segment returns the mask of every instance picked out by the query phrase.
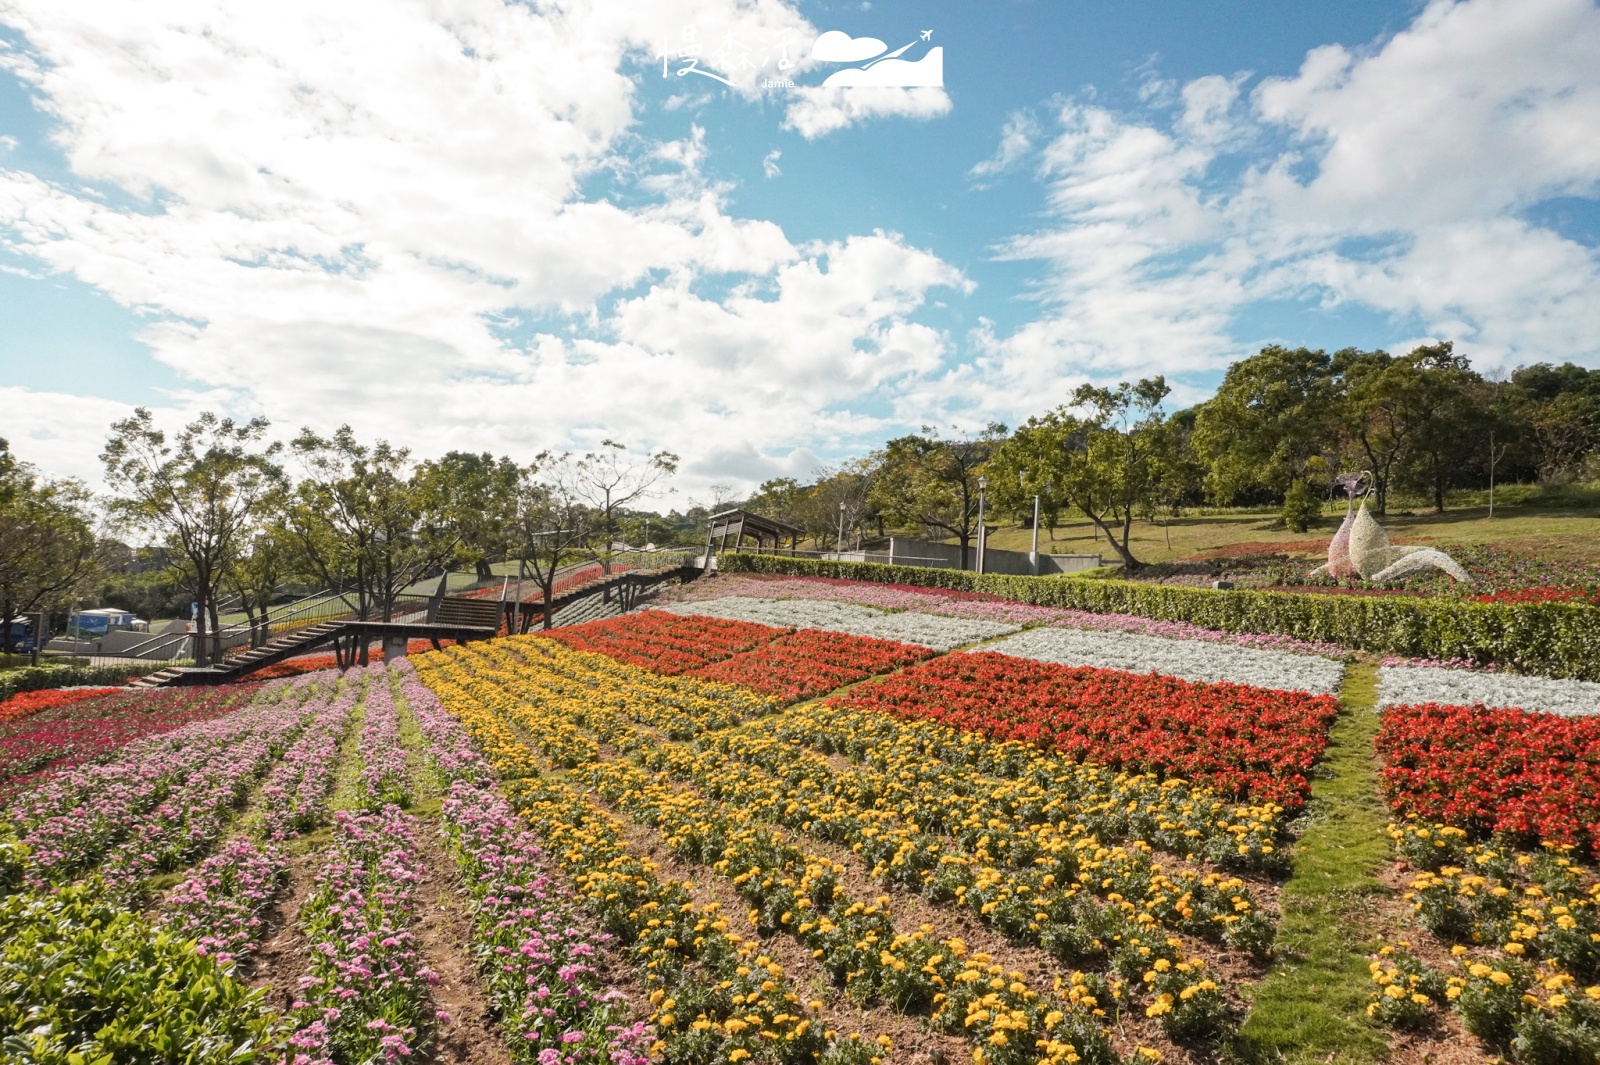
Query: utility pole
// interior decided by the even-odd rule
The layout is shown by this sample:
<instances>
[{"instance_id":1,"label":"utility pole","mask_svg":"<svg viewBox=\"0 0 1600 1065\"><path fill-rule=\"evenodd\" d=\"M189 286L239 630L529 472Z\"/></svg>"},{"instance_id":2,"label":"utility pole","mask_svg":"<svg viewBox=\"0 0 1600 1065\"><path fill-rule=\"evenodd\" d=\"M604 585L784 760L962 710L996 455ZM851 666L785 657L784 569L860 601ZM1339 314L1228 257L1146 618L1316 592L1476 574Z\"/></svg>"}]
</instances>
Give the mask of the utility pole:
<instances>
[{"instance_id":1,"label":"utility pole","mask_svg":"<svg viewBox=\"0 0 1600 1065\"><path fill-rule=\"evenodd\" d=\"M1495 445L1495 431L1491 428L1489 436L1490 463L1489 480L1489 499L1488 518L1492 519L1494 515L1494 496L1496 467L1499 460L1504 456L1510 445L1502 445L1497 452Z\"/></svg>"}]
</instances>

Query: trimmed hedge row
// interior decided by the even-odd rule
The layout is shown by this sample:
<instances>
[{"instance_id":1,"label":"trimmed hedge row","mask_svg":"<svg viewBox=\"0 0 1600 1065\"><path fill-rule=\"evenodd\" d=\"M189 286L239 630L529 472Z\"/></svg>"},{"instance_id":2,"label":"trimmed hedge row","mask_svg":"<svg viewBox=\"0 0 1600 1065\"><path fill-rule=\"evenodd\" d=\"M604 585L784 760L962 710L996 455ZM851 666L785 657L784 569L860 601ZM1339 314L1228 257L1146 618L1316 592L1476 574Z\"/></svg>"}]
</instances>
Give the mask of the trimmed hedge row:
<instances>
[{"instance_id":1,"label":"trimmed hedge row","mask_svg":"<svg viewBox=\"0 0 1600 1065\"><path fill-rule=\"evenodd\" d=\"M122 686L130 678L156 672L166 667L167 663L131 662L126 664L107 666L72 666L44 665L0 671L0 702L22 692L74 686Z\"/></svg>"},{"instance_id":2,"label":"trimmed hedge row","mask_svg":"<svg viewBox=\"0 0 1600 1065\"><path fill-rule=\"evenodd\" d=\"M987 593L1009 600L1052 607L1185 622L1222 631L1283 635L1337 643L1352 649L1411 657L1466 658L1548 676L1600 681L1600 607L1563 603L1511 604L1389 596L1338 595L1165 586L1118 580L978 574L970 571L740 554L722 554L717 560L720 571L830 577Z\"/></svg>"}]
</instances>

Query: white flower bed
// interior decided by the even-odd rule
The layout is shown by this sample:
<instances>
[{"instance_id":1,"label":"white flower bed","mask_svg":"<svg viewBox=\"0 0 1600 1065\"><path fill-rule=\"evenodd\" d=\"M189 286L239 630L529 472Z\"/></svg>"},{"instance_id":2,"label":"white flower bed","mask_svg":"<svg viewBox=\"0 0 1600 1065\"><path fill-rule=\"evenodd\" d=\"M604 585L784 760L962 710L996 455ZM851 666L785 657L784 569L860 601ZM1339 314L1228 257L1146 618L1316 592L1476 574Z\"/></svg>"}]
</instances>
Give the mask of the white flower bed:
<instances>
[{"instance_id":1,"label":"white flower bed","mask_svg":"<svg viewBox=\"0 0 1600 1065\"><path fill-rule=\"evenodd\" d=\"M1343 664L1328 658L1215 643L1168 639L1131 633L1047 627L1032 629L983 648L1024 658L1073 666L1087 666L1141 673L1155 672L1194 681L1210 682L1225 681L1265 688L1316 693L1336 693L1342 676Z\"/></svg>"},{"instance_id":2,"label":"white flower bed","mask_svg":"<svg viewBox=\"0 0 1600 1065\"><path fill-rule=\"evenodd\" d=\"M859 605L821 600L770 600L738 596L710 600L662 605L660 609L686 615L696 614L784 627L809 628L899 641L945 651L973 642L1018 631L1020 626L992 621L950 617L910 612L886 613Z\"/></svg>"},{"instance_id":3,"label":"white flower bed","mask_svg":"<svg viewBox=\"0 0 1600 1065\"><path fill-rule=\"evenodd\" d=\"M1585 716L1600 713L1600 683L1445 668L1393 666L1380 669L1379 708L1427 703L1521 709L1570 716Z\"/></svg>"}]
</instances>

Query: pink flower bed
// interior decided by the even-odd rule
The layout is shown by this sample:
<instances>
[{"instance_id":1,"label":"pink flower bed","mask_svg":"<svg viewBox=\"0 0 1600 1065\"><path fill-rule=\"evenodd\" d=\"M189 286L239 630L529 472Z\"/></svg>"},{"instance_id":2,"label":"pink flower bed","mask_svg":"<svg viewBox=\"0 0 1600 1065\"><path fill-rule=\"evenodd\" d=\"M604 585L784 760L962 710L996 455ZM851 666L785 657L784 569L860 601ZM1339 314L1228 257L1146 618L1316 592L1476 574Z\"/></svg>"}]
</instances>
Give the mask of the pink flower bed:
<instances>
[{"instance_id":1,"label":"pink flower bed","mask_svg":"<svg viewBox=\"0 0 1600 1065\"><path fill-rule=\"evenodd\" d=\"M739 574L694 581L663 597L664 601L688 602L732 596L747 596L771 599L801 599L845 602L885 610L906 611L1023 625L1052 625L1098 631L1128 632L1170 639L1222 643L1267 650L1342 657L1346 651L1339 645L1278 635L1224 632L1175 621L1163 621L1131 615L1097 613L1033 605L1004 600L982 593L939 590L829 578L766 577Z\"/></svg>"}]
</instances>

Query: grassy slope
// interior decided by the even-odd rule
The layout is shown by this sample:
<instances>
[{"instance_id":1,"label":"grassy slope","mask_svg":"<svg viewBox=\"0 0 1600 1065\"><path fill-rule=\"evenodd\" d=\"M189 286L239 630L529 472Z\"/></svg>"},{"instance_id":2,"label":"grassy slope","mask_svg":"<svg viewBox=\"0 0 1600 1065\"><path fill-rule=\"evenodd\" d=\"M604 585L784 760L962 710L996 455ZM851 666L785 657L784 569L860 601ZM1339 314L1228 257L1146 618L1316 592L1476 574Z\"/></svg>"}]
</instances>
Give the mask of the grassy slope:
<instances>
[{"instance_id":1,"label":"grassy slope","mask_svg":"<svg viewBox=\"0 0 1600 1065\"><path fill-rule=\"evenodd\" d=\"M1402 542L1425 541L1440 545L1459 543L1497 543L1519 552L1565 560L1600 562L1600 495L1576 490L1566 495L1533 496L1527 490L1497 497L1496 516L1490 520L1482 500L1465 493L1441 515L1420 509L1408 517L1397 505L1383 521L1390 534ZM1189 515L1172 521L1168 530L1158 524L1135 522L1132 543L1136 556L1146 562L1166 562L1245 543L1272 544L1274 550L1315 552L1324 549L1343 515L1343 507L1327 507L1325 519L1303 535L1285 531L1271 510ZM1111 559L1115 554L1084 518L1056 526L1054 541L1046 528L1041 530L1040 551L1059 553L1099 552ZM989 544L999 549L1028 551L1032 531L1011 526L992 533Z\"/></svg>"},{"instance_id":2,"label":"grassy slope","mask_svg":"<svg viewBox=\"0 0 1600 1065\"><path fill-rule=\"evenodd\" d=\"M1252 1012L1244 1028L1243 1058L1259 1061L1362 1063L1379 1060L1385 1052L1385 1038L1365 1020L1364 1008L1370 988L1369 956L1376 948L1374 903L1385 890L1374 875L1391 857L1385 830L1388 818L1379 796L1372 742L1377 730L1375 666L1360 663L1349 666L1340 695L1343 712L1331 730L1328 751L1315 773L1306 829L1296 848L1293 871L1281 895L1283 911L1278 940L1281 961L1256 988Z\"/></svg>"}]
</instances>

